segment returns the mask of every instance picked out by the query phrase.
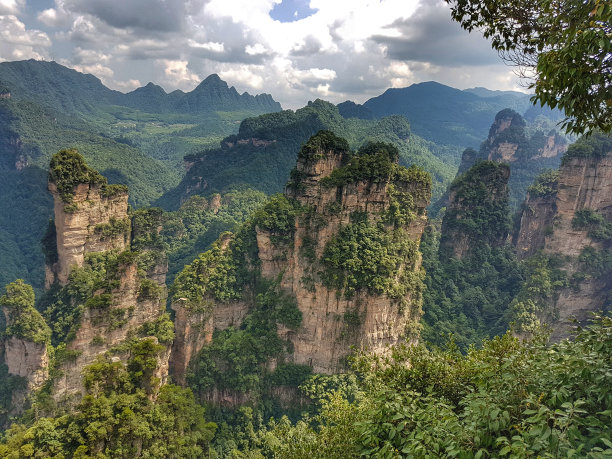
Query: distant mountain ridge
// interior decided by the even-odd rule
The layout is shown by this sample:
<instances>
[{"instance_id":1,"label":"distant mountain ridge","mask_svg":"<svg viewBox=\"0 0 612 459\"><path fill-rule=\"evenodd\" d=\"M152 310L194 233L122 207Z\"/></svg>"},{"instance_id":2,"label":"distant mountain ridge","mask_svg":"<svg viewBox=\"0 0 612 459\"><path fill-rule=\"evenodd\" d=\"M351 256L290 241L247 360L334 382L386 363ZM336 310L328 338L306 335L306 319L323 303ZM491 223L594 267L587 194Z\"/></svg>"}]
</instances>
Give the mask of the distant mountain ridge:
<instances>
[{"instance_id":1,"label":"distant mountain ridge","mask_svg":"<svg viewBox=\"0 0 612 459\"><path fill-rule=\"evenodd\" d=\"M34 96L39 103L67 112L92 112L100 104L124 106L155 113L183 113L194 114L212 112L219 110L253 110L261 112L281 111L281 105L268 94L251 95L246 92L241 94L215 74L209 76L190 92L184 92L179 90L168 93L161 87L152 83L125 94L107 87L96 76L81 73L54 62L28 60L0 63L0 80L11 92L12 97L20 99L28 99Z\"/></svg>"},{"instance_id":2,"label":"distant mountain ridge","mask_svg":"<svg viewBox=\"0 0 612 459\"><path fill-rule=\"evenodd\" d=\"M362 105L347 101L337 106L345 117L365 118L371 114L376 118L394 115L403 115L409 120L414 133L428 140L442 144L476 148L487 135L491 120L501 109L510 108L518 112L531 122L541 115L554 123L563 117L559 112L544 108L534 107L530 100L531 95L513 91L495 91L480 87L463 90L456 89L433 81L414 84L404 88L389 88L382 94L368 100Z\"/></svg>"}]
</instances>

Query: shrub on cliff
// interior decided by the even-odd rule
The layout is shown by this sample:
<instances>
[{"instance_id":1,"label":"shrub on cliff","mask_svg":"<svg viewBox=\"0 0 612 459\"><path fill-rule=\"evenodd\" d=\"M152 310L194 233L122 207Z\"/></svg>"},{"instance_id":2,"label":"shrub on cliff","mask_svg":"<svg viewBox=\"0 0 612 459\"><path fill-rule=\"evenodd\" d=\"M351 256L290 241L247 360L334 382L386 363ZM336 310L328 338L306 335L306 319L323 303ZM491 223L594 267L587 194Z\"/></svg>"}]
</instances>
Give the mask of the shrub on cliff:
<instances>
[{"instance_id":1,"label":"shrub on cliff","mask_svg":"<svg viewBox=\"0 0 612 459\"><path fill-rule=\"evenodd\" d=\"M82 183L97 184L107 184L106 178L88 166L83 157L76 149L64 149L53 155L51 159L49 173L49 178L56 186L61 197L64 202L70 203L74 195L74 189L77 185Z\"/></svg>"},{"instance_id":2,"label":"shrub on cliff","mask_svg":"<svg viewBox=\"0 0 612 459\"><path fill-rule=\"evenodd\" d=\"M12 336L40 344L50 343L51 331L49 327L38 311L34 308L35 300L34 292L31 286L25 283L21 278L5 287L5 294L0 297L0 307L6 311L8 318L7 325L4 335L8 337Z\"/></svg>"}]
</instances>

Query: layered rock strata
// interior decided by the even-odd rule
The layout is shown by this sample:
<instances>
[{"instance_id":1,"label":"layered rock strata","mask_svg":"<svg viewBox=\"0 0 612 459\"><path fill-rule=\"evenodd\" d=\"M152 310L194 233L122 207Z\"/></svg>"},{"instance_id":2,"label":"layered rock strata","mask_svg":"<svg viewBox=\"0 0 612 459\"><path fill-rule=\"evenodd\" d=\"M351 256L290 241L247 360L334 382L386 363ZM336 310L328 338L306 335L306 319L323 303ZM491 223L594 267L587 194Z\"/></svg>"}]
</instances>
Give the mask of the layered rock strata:
<instances>
[{"instance_id":1,"label":"layered rock strata","mask_svg":"<svg viewBox=\"0 0 612 459\"><path fill-rule=\"evenodd\" d=\"M62 199L55 183L49 181L49 188L54 200L54 210L57 239L57 248L58 260L55 264L46 266L45 284L47 288L56 281L65 286L72 267L82 267L86 253L101 252L115 249L124 250L129 242L128 191L121 191L109 196L103 194L104 184L81 183L75 186L72 202L68 204Z\"/></svg>"},{"instance_id":2,"label":"layered rock strata","mask_svg":"<svg viewBox=\"0 0 612 459\"><path fill-rule=\"evenodd\" d=\"M526 201L522 215L520 228L516 237L517 253L523 258L541 250L547 255L559 259L569 285L558 289L549 306L554 316L552 339L557 340L569 336L574 318L584 324L589 317L589 313L610 309L612 298L612 272L607 261L612 249L612 150L603 155L569 157L560 168L556 192L544 197L530 195Z\"/></svg>"}]
</instances>

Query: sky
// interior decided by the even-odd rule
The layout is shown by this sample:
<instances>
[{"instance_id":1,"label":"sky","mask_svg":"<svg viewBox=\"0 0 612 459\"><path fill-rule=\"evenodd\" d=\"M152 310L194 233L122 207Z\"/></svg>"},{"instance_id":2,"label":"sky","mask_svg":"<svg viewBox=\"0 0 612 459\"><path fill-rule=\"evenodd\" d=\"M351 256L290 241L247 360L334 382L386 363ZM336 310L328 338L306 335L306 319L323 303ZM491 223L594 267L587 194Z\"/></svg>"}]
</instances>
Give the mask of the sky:
<instances>
[{"instance_id":1,"label":"sky","mask_svg":"<svg viewBox=\"0 0 612 459\"><path fill-rule=\"evenodd\" d=\"M480 86L502 90L524 90L511 67L507 67L479 32L468 33L451 20L449 8L443 0L0 0L0 61L35 59L53 60L82 72L95 75L111 88L126 92L153 81L169 92L176 89L191 90L208 75L215 73L240 92L269 93L286 108L298 108L317 97L336 103L349 100L361 103L391 87L405 87L415 83L432 80L461 89Z\"/></svg>"}]
</instances>

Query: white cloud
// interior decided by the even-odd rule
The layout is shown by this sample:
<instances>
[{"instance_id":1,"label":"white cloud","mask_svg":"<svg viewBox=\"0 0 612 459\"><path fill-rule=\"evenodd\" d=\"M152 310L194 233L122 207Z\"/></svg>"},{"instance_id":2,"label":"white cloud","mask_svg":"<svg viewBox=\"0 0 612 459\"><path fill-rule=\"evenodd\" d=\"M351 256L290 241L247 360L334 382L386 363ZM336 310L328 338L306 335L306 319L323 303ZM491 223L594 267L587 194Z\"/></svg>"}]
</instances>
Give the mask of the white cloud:
<instances>
[{"instance_id":1,"label":"white cloud","mask_svg":"<svg viewBox=\"0 0 612 459\"><path fill-rule=\"evenodd\" d=\"M266 48L260 43L256 43L254 46L248 45L245 48L245 52L249 55L256 55L265 54L266 52Z\"/></svg>"},{"instance_id":2,"label":"white cloud","mask_svg":"<svg viewBox=\"0 0 612 459\"><path fill-rule=\"evenodd\" d=\"M193 85L198 83L201 81L201 77L193 72L188 68L189 62L185 60L158 59L154 63L163 70L163 79L162 84L164 83L174 88L178 87L188 89L192 89Z\"/></svg>"},{"instance_id":3,"label":"white cloud","mask_svg":"<svg viewBox=\"0 0 612 459\"><path fill-rule=\"evenodd\" d=\"M70 14L66 12L63 8L50 8L42 11L38 13L37 18L40 22L50 27L66 27L70 26L71 22Z\"/></svg>"},{"instance_id":4,"label":"white cloud","mask_svg":"<svg viewBox=\"0 0 612 459\"><path fill-rule=\"evenodd\" d=\"M47 59L49 55L48 51L51 45L51 41L46 33L39 30L31 29L27 29L24 23L19 20L15 15L4 15L0 17L0 59L5 60L42 59Z\"/></svg>"},{"instance_id":5,"label":"white cloud","mask_svg":"<svg viewBox=\"0 0 612 459\"><path fill-rule=\"evenodd\" d=\"M140 80L134 79L129 79L131 80L123 81L116 81L114 82L114 86L124 92L128 92L142 86L142 84Z\"/></svg>"},{"instance_id":6,"label":"white cloud","mask_svg":"<svg viewBox=\"0 0 612 459\"><path fill-rule=\"evenodd\" d=\"M223 43L215 42L210 42L200 43L190 38L187 42L191 48L198 48L203 49L214 52L219 53L223 52L225 49Z\"/></svg>"},{"instance_id":7,"label":"white cloud","mask_svg":"<svg viewBox=\"0 0 612 459\"><path fill-rule=\"evenodd\" d=\"M218 72L220 77L225 80L230 82L230 85L236 82L242 83L252 89L260 90L263 87L264 79L260 74L262 69L255 66L247 66L243 65L238 67L234 67Z\"/></svg>"},{"instance_id":8,"label":"white cloud","mask_svg":"<svg viewBox=\"0 0 612 459\"><path fill-rule=\"evenodd\" d=\"M309 5L313 13L305 18L285 23L272 19L270 12L281 0L55 0L53 7L39 10L37 17L41 24L58 29L52 36L54 43L53 52L72 66L92 72L113 88L128 89L136 81L152 81L162 85L169 91L179 88L190 90L209 74L218 72L228 83L252 92L269 92L286 107L297 108L313 97L324 97L334 102L350 99L360 102L381 93L390 86L399 87L426 80L435 80L460 88L479 85L500 89L516 88L518 81L491 50L490 45L477 34L469 34L451 21L448 5L442 0L310 0ZM0 44L1 59L16 59L17 55L46 57L49 49L49 37L43 32L23 29L16 36L36 41L37 33L41 34L36 45L23 45L13 52L14 45ZM25 0L0 0L0 8L22 11Z\"/></svg>"},{"instance_id":9,"label":"white cloud","mask_svg":"<svg viewBox=\"0 0 612 459\"><path fill-rule=\"evenodd\" d=\"M6 15L10 14L14 15L20 12L25 2L24 0L0 0L0 15Z\"/></svg>"}]
</instances>

